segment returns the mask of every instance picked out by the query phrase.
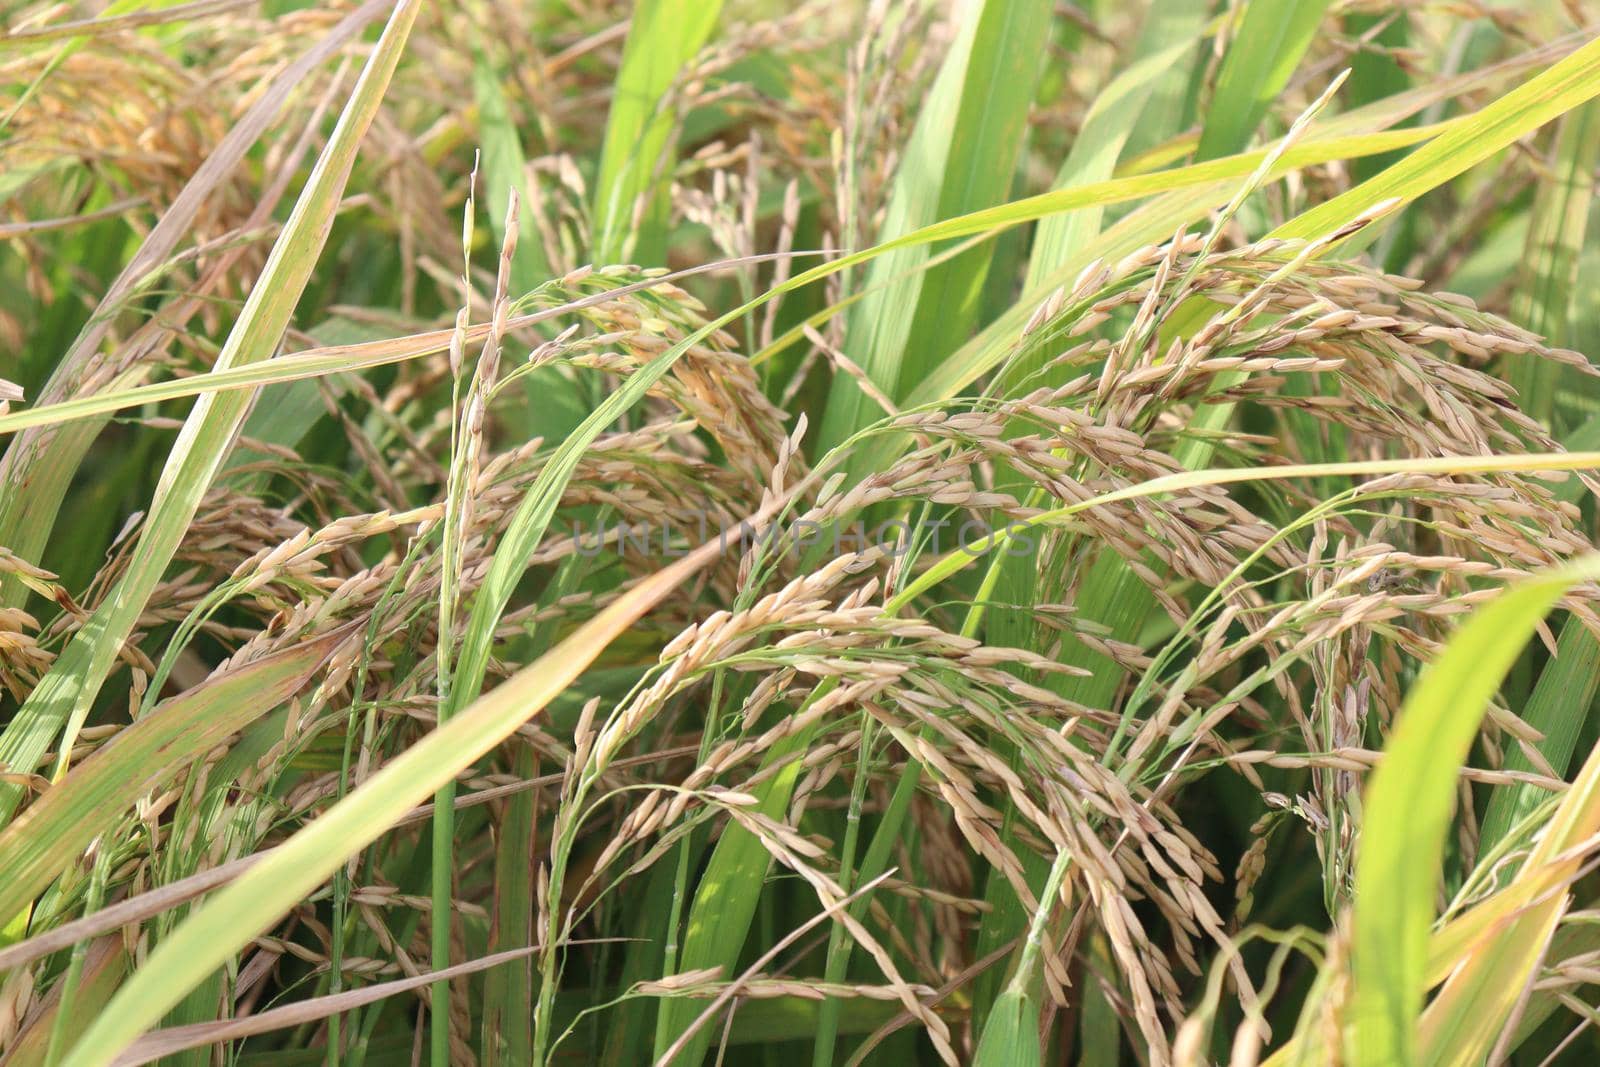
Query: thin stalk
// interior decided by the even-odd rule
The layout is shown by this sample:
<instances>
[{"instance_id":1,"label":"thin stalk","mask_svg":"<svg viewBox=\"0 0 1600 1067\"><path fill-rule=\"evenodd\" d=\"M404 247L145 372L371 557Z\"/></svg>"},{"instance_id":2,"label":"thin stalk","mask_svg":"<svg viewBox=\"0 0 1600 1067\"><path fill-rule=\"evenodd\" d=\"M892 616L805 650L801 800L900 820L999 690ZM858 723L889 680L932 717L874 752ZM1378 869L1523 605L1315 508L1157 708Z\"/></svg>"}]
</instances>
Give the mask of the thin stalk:
<instances>
[{"instance_id":1,"label":"thin stalk","mask_svg":"<svg viewBox=\"0 0 1600 1067\"><path fill-rule=\"evenodd\" d=\"M61 1054L65 1050L69 1019L74 1017L72 1007L82 978L89 942L83 939L73 945L67 971L62 981L60 996L53 1019L44 1067L55 1067ZM102 907L106 885L110 872L110 849L97 844L94 848L95 857L85 898L84 914L92 914Z\"/></svg>"}]
</instances>

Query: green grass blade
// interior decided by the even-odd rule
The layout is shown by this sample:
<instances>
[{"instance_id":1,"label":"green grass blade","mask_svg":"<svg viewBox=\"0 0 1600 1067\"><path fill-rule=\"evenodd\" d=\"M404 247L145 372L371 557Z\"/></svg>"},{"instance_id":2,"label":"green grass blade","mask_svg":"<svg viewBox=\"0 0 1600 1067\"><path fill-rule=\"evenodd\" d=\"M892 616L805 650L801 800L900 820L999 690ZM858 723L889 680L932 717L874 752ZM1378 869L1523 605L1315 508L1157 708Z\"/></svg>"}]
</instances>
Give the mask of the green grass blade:
<instances>
[{"instance_id":1,"label":"green grass blade","mask_svg":"<svg viewBox=\"0 0 1600 1067\"><path fill-rule=\"evenodd\" d=\"M536 929L537 794L526 790L510 798L498 830L494 871L494 907L489 935L490 952L509 952L537 944L539 935ZM485 981L482 1050L484 1067L514 1067L533 1062L534 962L531 957L494 971ZM577 588L580 558L570 558L542 597L546 604L554 603ZM536 777L540 758L530 744L518 743L513 758L513 773L524 780ZM544 632L535 632L524 644L524 655L546 652L551 642Z\"/></svg>"},{"instance_id":2,"label":"green grass blade","mask_svg":"<svg viewBox=\"0 0 1600 1067\"><path fill-rule=\"evenodd\" d=\"M671 162L668 146L675 120L666 98L676 78L707 42L721 10L721 0L641 0L634 7L604 138L593 209L594 255L598 263L614 263L627 256L649 267L665 261L665 229ZM643 209L636 226L635 211Z\"/></svg>"},{"instance_id":3,"label":"green grass blade","mask_svg":"<svg viewBox=\"0 0 1600 1067\"><path fill-rule=\"evenodd\" d=\"M1039 1067L1041 1060L1039 1036L1040 1015L1038 1002L1025 990L1008 989L998 998L989 1014L973 1061L974 1067Z\"/></svg>"},{"instance_id":4,"label":"green grass blade","mask_svg":"<svg viewBox=\"0 0 1600 1067\"><path fill-rule=\"evenodd\" d=\"M1600 575L1600 562L1592 559L1515 586L1474 613L1423 672L1388 739L1385 758L1364 793L1364 828L1358 851L1352 960L1355 987L1354 1028L1358 1064L1403 1064L1417 1063L1416 1024L1422 1008L1429 934L1447 830L1460 772L1490 701L1534 629L1565 589L1578 581Z\"/></svg>"},{"instance_id":5,"label":"green grass blade","mask_svg":"<svg viewBox=\"0 0 1600 1067\"><path fill-rule=\"evenodd\" d=\"M477 103L485 195L491 229L497 248L506 246L506 216L501 209L509 192L515 191L520 204L517 239L510 266L509 291L514 297L529 293L552 277L535 216L539 203L529 187L525 157L519 134L496 73L486 56L479 52L473 71L474 96ZM533 371L524 383L525 409L516 429L526 437L556 439L571 431L582 419L586 409L577 383L554 366Z\"/></svg>"},{"instance_id":6,"label":"green grass blade","mask_svg":"<svg viewBox=\"0 0 1600 1067\"><path fill-rule=\"evenodd\" d=\"M1011 1063L1033 1067L1043 1062L1040 1044L1040 1001L1034 993L1046 926L1059 897L1062 884L1071 866L1071 855L1059 852L1045 877L1037 909L1028 924L1027 934L1014 971L1006 988L996 1000L985 1021L974 1062L977 1067L1002 1067Z\"/></svg>"},{"instance_id":7,"label":"green grass blade","mask_svg":"<svg viewBox=\"0 0 1600 1067\"><path fill-rule=\"evenodd\" d=\"M720 966L731 974L753 922L771 860L770 853L755 834L738 826L727 826L711 855L693 899L678 965L679 973ZM760 801L757 810L769 819L783 820L800 775L801 761L793 758L803 751L811 735L795 733L775 747L762 765L773 766L788 761L757 795ZM654 1059L659 1060L699 1015L703 1006L693 1001L672 998L661 1004ZM703 1060L715 1035L702 1027L671 1063L696 1066ZM811 700L824 696L832 687L820 685Z\"/></svg>"},{"instance_id":8,"label":"green grass blade","mask_svg":"<svg viewBox=\"0 0 1600 1067\"><path fill-rule=\"evenodd\" d=\"M962 88L949 129L944 169L932 172L940 179L935 218L949 218L1005 202L1009 196L1045 51L1035 44L1047 36L1052 6L1040 0L986 0L965 66ZM991 242L969 250L923 273L908 337L896 358L895 376L882 379L893 386L891 396L904 395L906 382L916 382L973 328L994 248ZM919 116L918 131L939 129L952 117L933 107ZM926 181L914 133L911 180ZM931 256L941 250L935 244L924 251Z\"/></svg>"},{"instance_id":9,"label":"green grass blade","mask_svg":"<svg viewBox=\"0 0 1600 1067\"><path fill-rule=\"evenodd\" d=\"M970 7L917 120L896 175L881 234L886 244L931 224L1000 203L1008 193L1043 50L1038 44L1048 30L1050 5L1039 0L986 0ZM924 273L916 271L935 251L919 242L889 252L874 262L866 281L872 291L855 307L848 323L853 355L867 376L895 400L962 339L972 324L992 248L973 249ZM819 447L825 450L840 443L875 418L876 408L853 379L835 379L819 432Z\"/></svg>"},{"instance_id":10,"label":"green grass blade","mask_svg":"<svg viewBox=\"0 0 1600 1067\"><path fill-rule=\"evenodd\" d=\"M1347 15L1345 20L1347 33L1359 39L1371 34L1371 46L1357 53L1350 61L1351 75L1346 88L1347 101L1358 106L1400 96L1412 88L1412 76L1390 55L1379 49L1392 50L1405 48L1411 40L1410 23L1404 10L1392 10L1380 13ZM1361 160L1352 165L1351 172L1357 181L1365 181L1399 160L1397 155L1382 155Z\"/></svg>"},{"instance_id":11,"label":"green grass blade","mask_svg":"<svg viewBox=\"0 0 1600 1067\"><path fill-rule=\"evenodd\" d=\"M1273 100L1283 91L1308 48L1330 4L1330 0L1248 0L1240 25L1223 61L1197 149L1197 158L1203 161L1239 152L1246 148Z\"/></svg>"},{"instance_id":12,"label":"green grass blade","mask_svg":"<svg viewBox=\"0 0 1600 1067\"><path fill-rule=\"evenodd\" d=\"M492 951L509 951L534 944L534 899L535 794L525 791L511 798L499 827L494 869L495 876ZM532 959L518 960L493 972L485 981L483 998L482 1051L484 1067L511 1067L532 1062L532 1006L533 998ZM537 757L527 745L519 745L512 769L519 777L533 778L537 771Z\"/></svg>"},{"instance_id":13,"label":"green grass blade","mask_svg":"<svg viewBox=\"0 0 1600 1067\"><path fill-rule=\"evenodd\" d=\"M1524 256L1511 311L1513 320L1560 346L1572 343L1569 322L1594 192L1594 172L1600 161L1600 104L1589 103L1562 118L1549 179L1541 183L1533 207ZM1555 397L1561 380L1560 365L1544 360L1520 360L1506 367L1506 377L1519 393L1519 407L1553 427L1555 420Z\"/></svg>"},{"instance_id":14,"label":"green grass blade","mask_svg":"<svg viewBox=\"0 0 1600 1067\"><path fill-rule=\"evenodd\" d=\"M1536 746L1541 756L1557 773L1566 774L1600 683L1600 643L1580 620L1572 616L1561 626L1555 654L1547 663L1520 714L1524 721L1544 735ZM1519 782L1494 789L1479 831L1480 851L1490 848L1549 796L1546 790ZM1504 770L1530 773L1536 768L1519 746L1512 746L1505 756Z\"/></svg>"},{"instance_id":15,"label":"green grass blade","mask_svg":"<svg viewBox=\"0 0 1600 1067\"><path fill-rule=\"evenodd\" d=\"M498 78L487 57L478 51L473 69L474 96L477 103L485 195L491 229L497 247L505 244L505 215L499 210L510 190L516 193L523 207L518 219L519 235L511 262L510 291L514 294L527 293L550 277L532 206L539 201L529 195L526 177L526 161L520 138Z\"/></svg>"},{"instance_id":16,"label":"green grass blade","mask_svg":"<svg viewBox=\"0 0 1600 1067\"><path fill-rule=\"evenodd\" d=\"M1196 52L1209 5L1202 0L1158 0L1149 11L1133 51L1133 60L1097 96L1053 185L1060 189L1111 179L1131 135L1150 124L1142 122L1148 103L1169 86L1184 79L1192 54ZM1039 223L1031 252L1023 291L1036 291L1100 232L1105 206L1095 204L1075 213L1054 216Z\"/></svg>"}]
</instances>

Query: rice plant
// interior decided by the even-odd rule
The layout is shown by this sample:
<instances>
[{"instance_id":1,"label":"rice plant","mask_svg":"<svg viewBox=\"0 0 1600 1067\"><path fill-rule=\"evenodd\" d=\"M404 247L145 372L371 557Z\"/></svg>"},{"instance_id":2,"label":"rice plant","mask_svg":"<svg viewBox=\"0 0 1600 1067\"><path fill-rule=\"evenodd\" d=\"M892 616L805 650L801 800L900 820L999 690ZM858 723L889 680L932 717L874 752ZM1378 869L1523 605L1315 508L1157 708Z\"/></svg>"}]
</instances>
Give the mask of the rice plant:
<instances>
[{"instance_id":1,"label":"rice plant","mask_svg":"<svg viewBox=\"0 0 1600 1067\"><path fill-rule=\"evenodd\" d=\"M649 0L522 4L408 0L13 0L0 17L0 1065L357 1065L1045 1064L1591 1064L1600 1053L1600 692L1599 242L1588 240L1600 153L1600 8L1586 0L801 0Z\"/></svg>"}]
</instances>

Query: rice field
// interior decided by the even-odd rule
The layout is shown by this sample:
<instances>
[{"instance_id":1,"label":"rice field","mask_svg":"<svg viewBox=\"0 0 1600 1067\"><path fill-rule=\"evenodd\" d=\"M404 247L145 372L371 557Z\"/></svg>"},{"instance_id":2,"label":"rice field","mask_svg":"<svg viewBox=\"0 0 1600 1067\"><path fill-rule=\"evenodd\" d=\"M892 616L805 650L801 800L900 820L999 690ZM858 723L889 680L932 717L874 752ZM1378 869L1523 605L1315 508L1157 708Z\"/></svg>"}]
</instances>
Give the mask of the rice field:
<instances>
[{"instance_id":1,"label":"rice field","mask_svg":"<svg viewBox=\"0 0 1600 1067\"><path fill-rule=\"evenodd\" d=\"M432 0L13 0L0 6L0 1064L10 1067L937 1065L1100 1067L1586 1065L1600 1058L1600 289L1600 5L1590 0Z\"/></svg>"}]
</instances>

